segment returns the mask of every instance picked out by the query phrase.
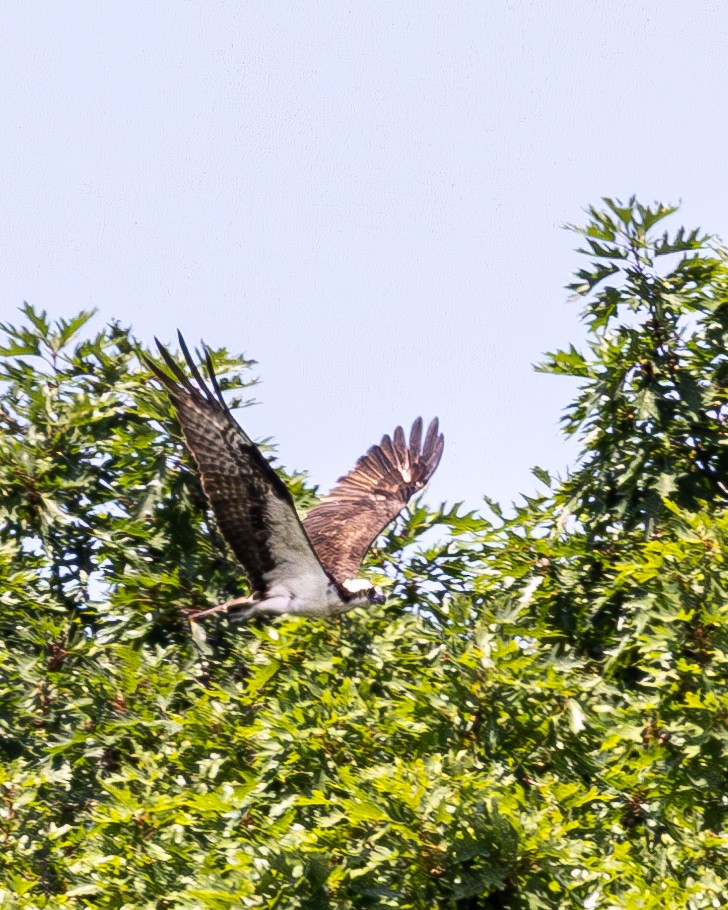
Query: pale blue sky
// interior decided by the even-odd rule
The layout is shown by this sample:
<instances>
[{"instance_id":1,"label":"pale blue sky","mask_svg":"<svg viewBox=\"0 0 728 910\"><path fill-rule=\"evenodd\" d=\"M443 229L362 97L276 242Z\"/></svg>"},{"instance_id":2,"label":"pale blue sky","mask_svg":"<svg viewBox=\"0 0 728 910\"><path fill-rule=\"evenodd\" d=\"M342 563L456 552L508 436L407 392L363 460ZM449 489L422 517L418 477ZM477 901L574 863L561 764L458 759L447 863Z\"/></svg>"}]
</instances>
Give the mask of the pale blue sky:
<instances>
[{"instance_id":1,"label":"pale blue sky","mask_svg":"<svg viewBox=\"0 0 728 910\"><path fill-rule=\"evenodd\" d=\"M257 358L262 406L240 413L251 435L276 437L284 465L305 470L326 489L370 443L399 423L438 413L446 438L445 455L428 497L477 505L482 492L506 501L536 488L530 466L563 469L575 453L558 438L558 418L571 393L565 381L532 373L543 351L581 339L576 309L563 289L575 264L575 237L560 228L604 195L683 203L680 220L728 236L728 3L613 0L542 2L202 2L38 2L2 0L0 15L0 318L13 320L23 299L58 316L97 306L101 319L119 318L149 343L154 334L171 341L175 331Z\"/></svg>"}]
</instances>

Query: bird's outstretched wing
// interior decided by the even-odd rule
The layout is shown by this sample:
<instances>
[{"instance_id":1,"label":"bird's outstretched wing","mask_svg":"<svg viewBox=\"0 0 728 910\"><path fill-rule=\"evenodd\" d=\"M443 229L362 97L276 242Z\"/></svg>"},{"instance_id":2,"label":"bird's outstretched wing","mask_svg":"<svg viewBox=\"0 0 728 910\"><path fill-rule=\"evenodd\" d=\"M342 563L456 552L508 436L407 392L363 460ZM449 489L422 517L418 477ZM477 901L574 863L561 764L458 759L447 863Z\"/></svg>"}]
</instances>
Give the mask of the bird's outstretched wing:
<instances>
[{"instance_id":1,"label":"bird's outstretched wing","mask_svg":"<svg viewBox=\"0 0 728 910\"><path fill-rule=\"evenodd\" d=\"M323 574L324 570L309 541L298 517L292 497L285 484L253 442L235 421L222 396L209 353L205 351L206 366L214 394L207 385L191 356L182 336L178 333L179 343L195 382L190 380L159 341L155 340L169 373L147 358L147 365L166 388L173 404L188 448L197 466L203 489L209 501L223 537L245 570L254 594L264 596L271 585L283 580Z\"/></svg>"},{"instance_id":2,"label":"bird's outstretched wing","mask_svg":"<svg viewBox=\"0 0 728 910\"><path fill-rule=\"evenodd\" d=\"M354 469L340 479L325 499L310 511L304 520L304 528L324 568L340 583L356 576L367 551L378 535L399 513L413 495L423 488L439 464L444 445L444 437L438 431L439 427L437 417L430 423L423 441L423 420L420 416L413 422L408 443L402 427L397 427L392 437L385 435L379 445L374 445L358 460Z\"/></svg>"}]
</instances>

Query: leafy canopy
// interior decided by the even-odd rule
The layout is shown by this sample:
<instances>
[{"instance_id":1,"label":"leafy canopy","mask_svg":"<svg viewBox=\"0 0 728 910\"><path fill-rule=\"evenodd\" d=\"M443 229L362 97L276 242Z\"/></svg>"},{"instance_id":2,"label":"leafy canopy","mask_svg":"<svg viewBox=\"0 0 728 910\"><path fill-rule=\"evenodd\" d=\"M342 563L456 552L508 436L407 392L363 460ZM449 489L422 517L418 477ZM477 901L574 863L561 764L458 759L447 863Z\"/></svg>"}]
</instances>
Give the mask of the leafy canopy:
<instances>
[{"instance_id":1,"label":"leafy canopy","mask_svg":"<svg viewBox=\"0 0 728 910\"><path fill-rule=\"evenodd\" d=\"M167 401L140 363L141 345L117 322L91 336L87 313L55 322L26 304L21 325L4 325L0 364L0 907L210 910L233 908L448 908L703 908L724 906L728 885L728 777L727 434L728 256L700 232L662 233L671 209L631 201L591 209L580 233L589 262L571 285L588 327L589 349L554 351L541 370L580 377L581 387L563 425L583 442L580 461L564 481L534 469L548 489L505 512L491 501L488 516L415 502L371 553L370 569L391 578L391 602L333 623L287 618L236 629L211 621L203 650L193 643L184 612L239 593L245 584L218 536ZM252 363L220 350L212 358L232 395L249 396ZM302 509L315 500L304 476L287 478ZM422 534L437 525L441 542L426 546Z\"/></svg>"}]
</instances>

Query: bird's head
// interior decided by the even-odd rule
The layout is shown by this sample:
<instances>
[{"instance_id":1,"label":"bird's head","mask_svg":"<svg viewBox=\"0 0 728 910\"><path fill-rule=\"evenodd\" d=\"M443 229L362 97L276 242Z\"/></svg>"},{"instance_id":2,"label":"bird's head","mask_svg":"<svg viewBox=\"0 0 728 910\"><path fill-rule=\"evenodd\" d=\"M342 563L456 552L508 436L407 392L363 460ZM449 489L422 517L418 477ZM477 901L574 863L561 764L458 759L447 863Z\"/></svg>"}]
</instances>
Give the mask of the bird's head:
<instances>
[{"instance_id":1,"label":"bird's head","mask_svg":"<svg viewBox=\"0 0 728 910\"><path fill-rule=\"evenodd\" d=\"M386 596L380 587L374 585L364 579L349 579L344 582L342 586L353 597L351 602L353 606L361 606L369 604L376 604L380 605L386 603Z\"/></svg>"}]
</instances>

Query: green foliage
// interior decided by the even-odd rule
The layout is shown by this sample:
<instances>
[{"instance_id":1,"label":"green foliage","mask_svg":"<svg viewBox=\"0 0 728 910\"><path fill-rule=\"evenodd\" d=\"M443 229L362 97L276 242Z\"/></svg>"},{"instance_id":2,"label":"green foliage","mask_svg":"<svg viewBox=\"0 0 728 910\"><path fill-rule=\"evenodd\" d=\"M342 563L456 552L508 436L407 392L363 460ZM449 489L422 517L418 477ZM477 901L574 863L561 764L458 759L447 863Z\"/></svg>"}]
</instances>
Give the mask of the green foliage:
<instances>
[{"instance_id":1,"label":"green foliage","mask_svg":"<svg viewBox=\"0 0 728 910\"><path fill-rule=\"evenodd\" d=\"M587 241L582 252L598 260L579 272L570 287L577 299L585 299L583 317L589 326L591 357L585 357L573 348L550 355L542 371L585 378L581 391L565 417L565 432L583 436L582 465L559 493L565 509L591 530L594 539L603 539L612 530L654 526L662 512L664 497L692 510L703 504L728 502L728 450L725 427L728 399L728 264L724 250L709 247L710 239L681 228L672 240L667 233L655 238L651 230L675 210L661 206L646 208L632 199L626 207L607 199L605 211L590 210L591 221L585 228L575 228Z\"/></svg>"},{"instance_id":2,"label":"green foliage","mask_svg":"<svg viewBox=\"0 0 728 910\"><path fill-rule=\"evenodd\" d=\"M233 908L397 908L459 910L567 908L704 908L725 906L728 889L728 596L726 492L726 256L697 233L655 234L670 209L607 201L581 231L592 264L576 277L591 340L588 357L573 348L550 355L546 370L580 377L582 387L566 418L566 432L582 434L583 454L572 475L558 483L536 468L549 493L526 499L508 515L488 501L491 517L415 502L371 552L370 569L390 578L390 603L331 622L286 618L234 628L212 619L204 652L195 647L184 612L242 592L245 582L220 542L166 399L140 364L138 343L118 323L86 338L88 314L55 323L26 305L22 327L3 326L0 373L0 908L224 909ZM212 356L228 387L247 395L251 364L218 350ZM303 477L290 483L304 509L314 498Z\"/></svg>"}]
</instances>

